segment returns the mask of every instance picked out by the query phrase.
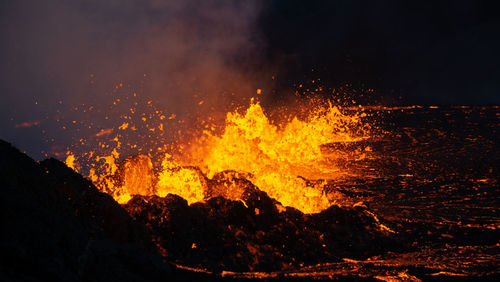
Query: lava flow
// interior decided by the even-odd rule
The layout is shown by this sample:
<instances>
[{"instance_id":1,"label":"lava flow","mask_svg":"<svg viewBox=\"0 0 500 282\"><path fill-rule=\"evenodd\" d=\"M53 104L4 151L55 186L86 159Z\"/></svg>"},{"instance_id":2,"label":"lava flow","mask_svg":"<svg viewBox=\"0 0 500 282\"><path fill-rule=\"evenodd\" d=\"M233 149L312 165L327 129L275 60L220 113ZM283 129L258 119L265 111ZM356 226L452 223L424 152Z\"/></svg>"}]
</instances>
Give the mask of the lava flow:
<instances>
[{"instance_id":1,"label":"lava flow","mask_svg":"<svg viewBox=\"0 0 500 282\"><path fill-rule=\"evenodd\" d=\"M89 154L87 160L92 166L88 177L93 180L102 191L111 195L121 204L127 203L134 194L166 196L168 194L177 194L192 203L206 200L211 197L221 195L229 199L240 200L240 190L236 178L242 178L248 180L284 206L291 206L305 213L317 213L336 203L338 199L325 193L324 188L328 181L345 172L335 164L334 160L341 157L337 152L324 148L329 144L356 142L369 138L369 127L361 121L367 115L362 112L347 115L330 103L322 106L318 105L303 118L293 116L278 124L271 122L258 101L251 100L250 104L243 114L237 111L227 113L222 133L217 133L213 130L206 130L199 136L184 146L178 146L176 153L170 152L163 155L161 160L151 160L151 156L137 155L119 162L121 141L115 137L116 146L110 155L104 156ZM66 161L68 166L77 169L80 157L75 153L69 152ZM214 192L209 183L222 178L226 180ZM129 123L123 123L118 129L127 129ZM365 148L357 151L361 157ZM160 167L154 167L153 163L158 163Z\"/></svg>"}]
</instances>

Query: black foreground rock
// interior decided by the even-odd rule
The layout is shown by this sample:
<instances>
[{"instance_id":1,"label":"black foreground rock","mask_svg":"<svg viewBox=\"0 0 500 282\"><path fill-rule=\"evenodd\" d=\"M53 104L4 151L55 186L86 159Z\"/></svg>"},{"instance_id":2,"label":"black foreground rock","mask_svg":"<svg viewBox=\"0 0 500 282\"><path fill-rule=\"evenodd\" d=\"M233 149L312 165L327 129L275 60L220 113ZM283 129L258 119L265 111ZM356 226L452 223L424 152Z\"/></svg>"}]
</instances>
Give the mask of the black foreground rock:
<instances>
[{"instance_id":1,"label":"black foreground rock","mask_svg":"<svg viewBox=\"0 0 500 282\"><path fill-rule=\"evenodd\" d=\"M239 182L241 200L230 200L220 196L210 198L204 203L195 203L190 205L181 197L170 194L163 198L156 196L136 196L123 206L133 218L147 226L154 240L164 255L181 264L196 267L206 268L216 273L223 270L240 271L281 271L292 270L305 265L312 265L324 262L334 262L346 258L362 259L398 247L390 231L384 230L376 218L364 207L341 208L335 205L317 214L309 215L290 207L285 208L251 183L242 179L216 178L209 186L217 187L220 181Z\"/></svg>"},{"instance_id":2,"label":"black foreground rock","mask_svg":"<svg viewBox=\"0 0 500 282\"><path fill-rule=\"evenodd\" d=\"M362 258L388 249L394 241L387 232L383 232L375 219L363 207L343 208L333 206L319 214L306 215L292 208L277 208L276 202L249 182L242 180L246 186L242 188L241 201L229 200L220 196L189 206L184 199L170 194L163 198L155 196L136 196L123 208L109 195L99 192L91 182L76 173L58 160L50 159L37 163L4 141L0 140L0 185L2 192L0 203L3 228L0 237L0 280L4 281L167 281L214 280L223 279L218 275L222 270L241 271L286 271L301 266L327 261L334 262L344 257ZM170 262L208 269L213 275L180 269Z\"/></svg>"},{"instance_id":3,"label":"black foreground rock","mask_svg":"<svg viewBox=\"0 0 500 282\"><path fill-rule=\"evenodd\" d=\"M74 172L59 161L52 159L37 163L4 141L0 140L0 186L2 192L0 198L0 215L2 226L0 234L0 281L164 281L200 279L201 275L177 269L164 262L152 243L147 230L143 225L134 221L123 208L108 195L100 192L90 182Z\"/></svg>"}]
</instances>

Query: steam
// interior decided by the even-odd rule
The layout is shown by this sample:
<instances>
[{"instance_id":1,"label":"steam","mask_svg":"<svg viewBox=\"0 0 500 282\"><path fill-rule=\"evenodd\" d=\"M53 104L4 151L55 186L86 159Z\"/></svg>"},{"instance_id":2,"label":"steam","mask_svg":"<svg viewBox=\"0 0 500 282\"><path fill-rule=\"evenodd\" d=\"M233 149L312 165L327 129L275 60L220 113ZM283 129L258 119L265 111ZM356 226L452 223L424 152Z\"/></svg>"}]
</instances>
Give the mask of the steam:
<instances>
[{"instance_id":1,"label":"steam","mask_svg":"<svg viewBox=\"0 0 500 282\"><path fill-rule=\"evenodd\" d=\"M260 12L260 5L253 1L227 1L215 0L205 1L183 0L170 1L150 0L84 0L66 1L62 0L40 1L12 1L2 4L2 23L7 27L1 31L6 43L2 48L0 69L2 76L0 110L3 129L0 137L16 142L36 157L41 148L27 142L12 125L33 120L42 120L39 127L31 127L32 131L43 127L46 135L60 135L51 120L60 118L75 119L66 109L72 105L94 105L110 103L121 93L137 93L143 100L152 100L163 109L174 113L181 119L198 112L225 111L225 106L255 93L256 85L252 85L248 77L253 70L250 66L258 59L262 43L255 24ZM60 145L70 140L61 140Z\"/></svg>"}]
</instances>

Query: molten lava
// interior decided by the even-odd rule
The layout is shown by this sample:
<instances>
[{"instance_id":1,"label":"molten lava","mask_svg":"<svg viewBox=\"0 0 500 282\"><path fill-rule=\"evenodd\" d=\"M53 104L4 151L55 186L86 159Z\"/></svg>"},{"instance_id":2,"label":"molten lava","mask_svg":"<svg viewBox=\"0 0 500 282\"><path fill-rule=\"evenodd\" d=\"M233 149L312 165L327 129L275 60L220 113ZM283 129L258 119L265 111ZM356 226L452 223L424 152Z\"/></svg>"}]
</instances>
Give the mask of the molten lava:
<instances>
[{"instance_id":1,"label":"molten lava","mask_svg":"<svg viewBox=\"0 0 500 282\"><path fill-rule=\"evenodd\" d=\"M119 157L116 147L110 156L95 156L94 162L106 167L104 175L95 175L95 169L91 169L89 177L98 184L101 190L111 195L120 203L125 203L135 194L165 196L170 193L183 197L190 203L206 200L209 195L208 182L226 172L235 172L237 176L248 180L285 206L290 206L307 213L316 213L329 207L336 199L327 197L323 189L329 179L333 179L342 172L332 160L341 157L334 151L325 149L326 144L356 142L367 138L368 133L361 120L365 113L346 115L330 103L326 106L318 106L304 119L300 119L296 116L280 124L273 124L265 114L259 102L252 100L249 106L243 114L236 111L227 113L223 132L219 134L207 130L182 150L182 155L165 154L160 168L154 169L149 158L145 156L138 156L116 164ZM224 182L227 196L232 199L239 199L239 191L233 175ZM74 154L69 153L66 163L73 168L77 167ZM127 128L122 125L119 129L123 130Z\"/></svg>"}]
</instances>

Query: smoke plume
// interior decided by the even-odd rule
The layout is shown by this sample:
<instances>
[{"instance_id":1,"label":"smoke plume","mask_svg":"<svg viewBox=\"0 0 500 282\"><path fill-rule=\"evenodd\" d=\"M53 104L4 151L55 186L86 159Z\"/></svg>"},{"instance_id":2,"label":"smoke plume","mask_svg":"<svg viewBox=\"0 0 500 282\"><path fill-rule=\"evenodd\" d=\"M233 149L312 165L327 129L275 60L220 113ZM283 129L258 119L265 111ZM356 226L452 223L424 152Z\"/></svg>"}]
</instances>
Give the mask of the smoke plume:
<instances>
[{"instance_id":1,"label":"smoke plume","mask_svg":"<svg viewBox=\"0 0 500 282\"><path fill-rule=\"evenodd\" d=\"M254 94L257 86L252 84L248 78L255 69L263 43L255 24L260 12L260 5L253 1L231 1L213 0L205 1L183 0L168 1L152 0L81 0L71 1L57 0L43 1L28 0L24 1L3 1L1 5L1 37L3 42L0 53L1 93L0 103L1 137L12 141L36 158L41 150L52 151L70 141L59 132L60 126L56 121L62 119L76 119L81 118L76 111L69 112L69 108L105 105L111 103L122 95L136 94L144 101L152 101L161 109L186 119L204 112L224 111L226 107ZM15 128L15 124L31 123L37 126ZM47 144L40 145L42 139L48 137ZM50 138L57 135L57 140Z\"/></svg>"}]
</instances>

